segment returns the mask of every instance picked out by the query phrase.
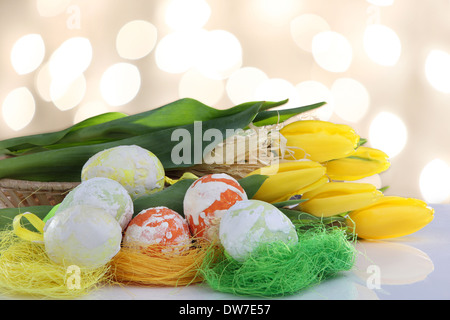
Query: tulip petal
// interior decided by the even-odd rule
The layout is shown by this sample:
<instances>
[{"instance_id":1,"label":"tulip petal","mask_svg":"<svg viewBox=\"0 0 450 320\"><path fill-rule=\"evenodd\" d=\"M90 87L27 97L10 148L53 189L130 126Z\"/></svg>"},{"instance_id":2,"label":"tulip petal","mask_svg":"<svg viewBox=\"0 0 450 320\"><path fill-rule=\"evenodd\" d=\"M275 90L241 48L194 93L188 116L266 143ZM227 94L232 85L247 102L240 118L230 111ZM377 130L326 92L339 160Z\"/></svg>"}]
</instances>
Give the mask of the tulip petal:
<instances>
[{"instance_id":1,"label":"tulip petal","mask_svg":"<svg viewBox=\"0 0 450 320\"><path fill-rule=\"evenodd\" d=\"M273 203L289 200L293 195L300 194L318 187L319 186L328 182L328 179L325 174L327 170L319 163L311 161L290 161L288 162L283 162L255 170L249 175L261 174L269 177L267 178L253 198L255 199Z\"/></svg>"},{"instance_id":2,"label":"tulip petal","mask_svg":"<svg viewBox=\"0 0 450 320\"><path fill-rule=\"evenodd\" d=\"M302 197L308 201L299 204L298 209L319 217L328 217L341 214L367 206L375 202L378 198L382 197L382 193L376 189L376 187L370 184L364 183L329 182L309 192L304 193Z\"/></svg>"},{"instance_id":3,"label":"tulip petal","mask_svg":"<svg viewBox=\"0 0 450 320\"><path fill-rule=\"evenodd\" d=\"M354 228L355 232L360 238L367 239L384 239L400 237L411 234L423 228L433 220L434 212L433 208L428 207L426 203L420 200L411 198L405 198L393 196L387 196L380 199L375 203L367 207L351 212L348 218L347 223L350 228Z\"/></svg>"},{"instance_id":4,"label":"tulip petal","mask_svg":"<svg viewBox=\"0 0 450 320\"><path fill-rule=\"evenodd\" d=\"M353 155L343 158L329 161L324 165L327 169L327 174L331 180L350 181L354 181L380 173L388 169L390 165L387 154L379 150L366 147L359 147Z\"/></svg>"},{"instance_id":5,"label":"tulip petal","mask_svg":"<svg viewBox=\"0 0 450 320\"><path fill-rule=\"evenodd\" d=\"M319 162L323 162L335 159L346 157L354 153L358 145L360 138L350 126L323 121L315 120L305 120L292 123L281 129L280 133L285 137L287 141L286 145L289 151L286 155L286 159L293 159L297 160L306 158Z\"/></svg>"}]
</instances>

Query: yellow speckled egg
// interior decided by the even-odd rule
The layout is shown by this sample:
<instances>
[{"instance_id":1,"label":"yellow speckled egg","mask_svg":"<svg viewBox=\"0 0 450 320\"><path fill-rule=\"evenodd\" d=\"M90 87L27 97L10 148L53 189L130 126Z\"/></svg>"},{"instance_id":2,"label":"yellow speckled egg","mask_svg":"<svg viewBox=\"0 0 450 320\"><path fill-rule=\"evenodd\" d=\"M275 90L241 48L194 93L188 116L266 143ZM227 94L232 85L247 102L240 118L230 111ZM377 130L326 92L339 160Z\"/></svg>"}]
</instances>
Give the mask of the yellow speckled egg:
<instances>
[{"instance_id":1,"label":"yellow speckled egg","mask_svg":"<svg viewBox=\"0 0 450 320\"><path fill-rule=\"evenodd\" d=\"M60 212L51 219L44 233L44 242L46 252L50 259L56 263L66 265L76 265L80 267L91 268L101 267L107 263L119 252L122 238L122 229L114 217L105 210L97 207L82 205L76 205L68 208Z\"/></svg>"},{"instance_id":2,"label":"yellow speckled egg","mask_svg":"<svg viewBox=\"0 0 450 320\"><path fill-rule=\"evenodd\" d=\"M101 151L94 155L84 164L81 174L81 180L84 181L96 177L105 177L117 181L126 189L133 200L137 199L141 196L154 193L163 189L165 180L165 171L159 159L151 152L143 148L136 145L126 145L115 147Z\"/></svg>"}]
</instances>

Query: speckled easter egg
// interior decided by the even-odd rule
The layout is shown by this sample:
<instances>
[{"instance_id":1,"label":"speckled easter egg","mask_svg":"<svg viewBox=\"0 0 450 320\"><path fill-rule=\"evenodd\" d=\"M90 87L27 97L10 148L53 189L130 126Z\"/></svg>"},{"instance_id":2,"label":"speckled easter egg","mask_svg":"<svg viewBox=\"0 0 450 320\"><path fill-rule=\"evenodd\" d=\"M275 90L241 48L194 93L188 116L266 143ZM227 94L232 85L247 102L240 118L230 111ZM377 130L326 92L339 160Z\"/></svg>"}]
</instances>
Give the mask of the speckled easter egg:
<instances>
[{"instance_id":1,"label":"speckled easter egg","mask_svg":"<svg viewBox=\"0 0 450 320\"><path fill-rule=\"evenodd\" d=\"M220 222L219 235L220 241L225 250L236 260L242 262L261 244L270 242L281 241L287 244L294 244L298 242L298 236L295 228L290 219L277 208L269 203L257 200L248 200L238 202L225 213Z\"/></svg>"},{"instance_id":2,"label":"speckled easter egg","mask_svg":"<svg viewBox=\"0 0 450 320\"><path fill-rule=\"evenodd\" d=\"M232 206L237 202L243 200L247 200L247 196L244 190L236 179L226 174L210 174L197 179L188 189L184 197L183 208L190 230L193 236L209 240L213 240L217 239L219 222L223 214Z\"/></svg>"},{"instance_id":3,"label":"speckled easter egg","mask_svg":"<svg viewBox=\"0 0 450 320\"><path fill-rule=\"evenodd\" d=\"M136 145L127 145L123 146L119 146L104 150L92 156L84 165L81 172L81 179L84 181L96 177L102 177L109 178L118 182L123 185L132 198L134 200L143 195L150 194L162 190L164 186L165 171L159 159L151 152L143 148Z\"/></svg>"},{"instance_id":4,"label":"speckled easter egg","mask_svg":"<svg viewBox=\"0 0 450 320\"><path fill-rule=\"evenodd\" d=\"M129 224L124 235L123 242L123 246L140 247L145 247L151 245L161 245L161 251L165 252L174 250L181 251L187 250L191 240L188 225L185 219L178 213L166 207L162 206L143 210L134 217Z\"/></svg>"},{"instance_id":5,"label":"speckled easter egg","mask_svg":"<svg viewBox=\"0 0 450 320\"><path fill-rule=\"evenodd\" d=\"M70 265L76 265L80 267L91 268L101 267L107 263L119 252L122 238L122 230L118 222L107 212L101 208L83 205L76 205L68 208L55 215L49 222L48 226L44 232L44 239L45 249L47 254L51 260L59 264Z\"/></svg>"},{"instance_id":6,"label":"speckled easter egg","mask_svg":"<svg viewBox=\"0 0 450 320\"><path fill-rule=\"evenodd\" d=\"M118 182L108 178L97 177L84 181L79 185L68 193L55 212L55 214L75 205L88 205L102 208L113 216L123 229L127 226L131 219L133 214L133 201L125 188Z\"/></svg>"}]
</instances>

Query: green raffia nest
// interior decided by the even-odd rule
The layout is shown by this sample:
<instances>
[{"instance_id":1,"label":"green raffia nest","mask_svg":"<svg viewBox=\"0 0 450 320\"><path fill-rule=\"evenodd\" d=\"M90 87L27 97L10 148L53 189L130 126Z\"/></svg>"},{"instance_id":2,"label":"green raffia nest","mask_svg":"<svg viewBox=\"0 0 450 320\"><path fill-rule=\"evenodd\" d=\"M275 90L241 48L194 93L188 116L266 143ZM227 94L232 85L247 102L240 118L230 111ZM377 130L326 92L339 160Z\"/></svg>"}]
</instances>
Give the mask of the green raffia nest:
<instances>
[{"instance_id":1,"label":"green raffia nest","mask_svg":"<svg viewBox=\"0 0 450 320\"><path fill-rule=\"evenodd\" d=\"M298 231L299 240L297 244L289 246L282 242L263 244L244 262L240 263L222 251L215 249L210 251L201 268L201 273L207 284L215 290L242 296L263 297L280 297L298 293L307 288L317 284L336 275L340 272L347 271L353 267L355 259L355 249L352 243L347 239L347 235L343 229L335 227L331 228L322 226L316 226L305 230Z\"/></svg>"}]
</instances>

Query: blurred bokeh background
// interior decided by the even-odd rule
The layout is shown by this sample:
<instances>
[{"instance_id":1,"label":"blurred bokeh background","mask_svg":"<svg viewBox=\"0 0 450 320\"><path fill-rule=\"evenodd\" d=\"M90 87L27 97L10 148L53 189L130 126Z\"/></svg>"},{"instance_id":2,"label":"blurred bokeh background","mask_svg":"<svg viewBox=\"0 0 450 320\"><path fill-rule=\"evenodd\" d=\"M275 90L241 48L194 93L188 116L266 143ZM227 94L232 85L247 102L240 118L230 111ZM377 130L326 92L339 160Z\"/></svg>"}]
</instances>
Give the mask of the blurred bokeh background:
<instances>
[{"instance_id":1,"label":"blurred bokeh background","mask_svg":"<svg viewBox=\"0 0 450 320\"><path fill-rule=\"evenodd\" d=\"M450 0L390 0L189 0L0 0L0 139L62 129L93 115L109 111L119 111L132 114L157 107L183 97L191 97L217 108L227 108L245 101L290 99L289 106L298 106L323 101L328 103L313 115L319 119L351 125L373 147L383 150L391 157L391 168L378 176L371 177L370 181L380 186L389 186L386 194L420 198L430 203L450 203L450 197L450 73Z\"/></svg>"}]
</instances>

